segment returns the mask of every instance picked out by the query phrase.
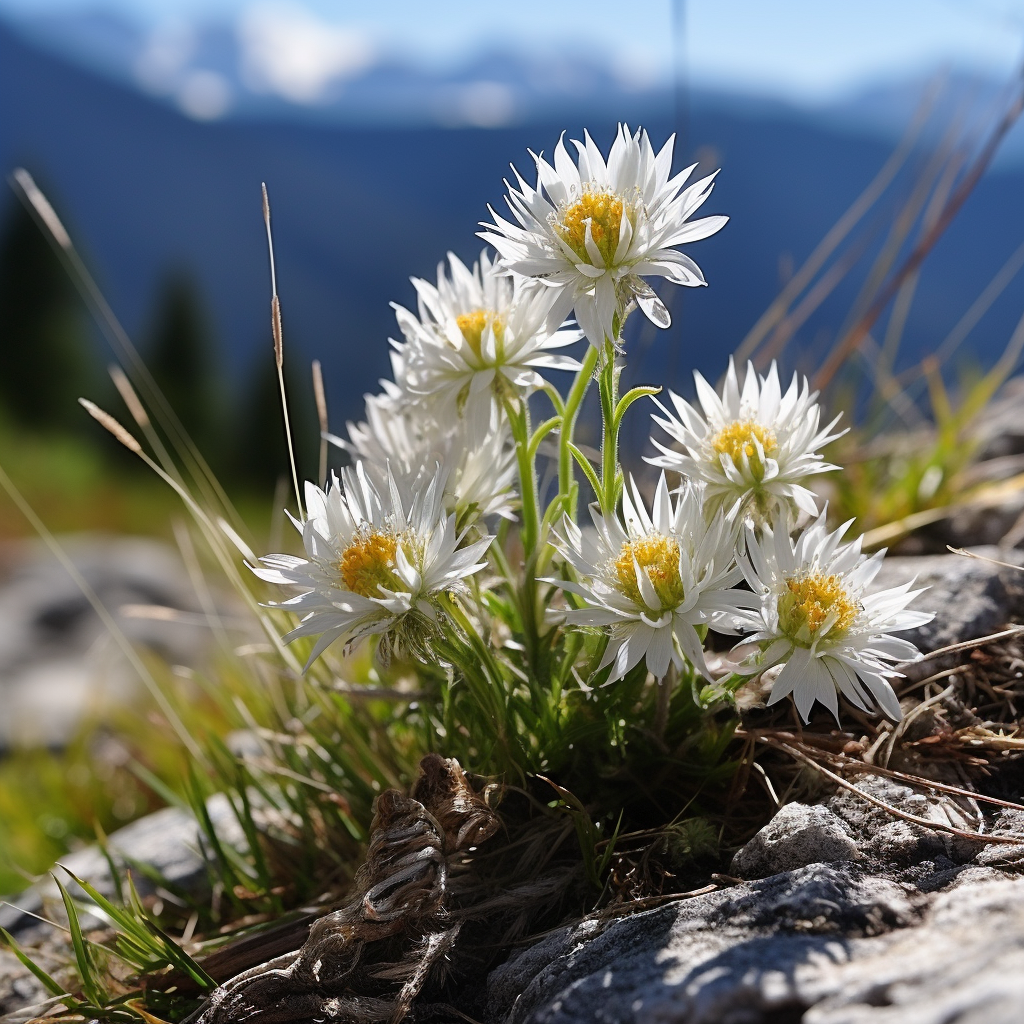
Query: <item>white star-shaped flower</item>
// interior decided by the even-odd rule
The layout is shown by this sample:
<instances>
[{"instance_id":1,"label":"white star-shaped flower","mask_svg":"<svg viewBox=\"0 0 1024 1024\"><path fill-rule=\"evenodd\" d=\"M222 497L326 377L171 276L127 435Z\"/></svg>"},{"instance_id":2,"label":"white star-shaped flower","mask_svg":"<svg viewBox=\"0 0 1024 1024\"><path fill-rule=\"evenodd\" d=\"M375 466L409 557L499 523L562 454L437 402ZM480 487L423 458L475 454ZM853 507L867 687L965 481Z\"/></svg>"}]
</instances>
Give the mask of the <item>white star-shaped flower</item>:
<instances>
[{"instance_id":1,"label":"white star-shaped flower","mask_svg":"<svg viewBox=\"0 0 1024 1024\"><path fill-rule=\"evenodd\" d=\"M558 330L564 317L552 315L557 296L545 289L515 281L495 269L485 251L471 271L453 254L449 254L450 275L439 265L437 286L420 279L412 279L418 295L418 315L395 304L396 316L406 342L393 342L403 367L403 385L409 396L438 418L462 417L478 435L497 427L502 417L502 402L505 397L520 398L545 385L542 370L578 370L578 361L554 352L580 340L577 330Z\"/></svg>"},{"instance_id":2,"label":"white star-shaped flower","mask_svg":"<svg viewBox=\"0 0 1024 1024\"><path fill-rule=\"evenodd\" d=\"M896 721L902 713L889 680L901 676L890 663L916 660L920 653L912 643L889 634L922 625L934 618L932 614L906 608L922 590L911 590L912 583L873 594L866 592L881 566L884 551L868 557L862 554L860 539L848 544L840 541L850 524L829 533L823 512L794 542L783 524L773 530L765 526L760 536L748 526L746 530L747 554L738 558L744 575L760 604L748 617L746 627L756 631L742 642L758 642L762 649L747 669L760 671L779 662L785 666L773 684L769 705L792 693L799 713L807 720L815 700L825 705L838 720L838 693L865 711L875 705Z\"/></svg>"},{"instance_id":3,"label":"white star-shaped flower","mask_svg":"<svg viewBox=\"0 0 1024 1024\"><path fill-rule=\"evenodd\" d=\"M602 516L596 506L590 507L596 534L584 533L566 516L562 522L562 536L556 535L553 544L574 571L579 582L550 581L583 598L587 607L565 613L569 624L610 627L610 641L600 667L613 666L608 682L619 679L645 658L647 667L657 678L663 678L672 664L681 668L684 657L703 675L708 675L697 626L711 626L724 632L735 632L733 621L741 610L751 608L757 600L749 592L730 589L742 576L735 560L736 536L734 521L721 512L710 518L704 515L701 485L686 485L673 501L663 473L658 483L651 513L647 511L635 483L623 495L623 522L616 516Z\"/></svg>"},{"instance_id":4,"label":"white star-shaped flower","mask_svg":"<svg viewBox=\"0 0 1024 1024\"><path fill-rule=\"evenodd\" d=\"M774 521L780 513L795 514L797 510L816 516L817 504L814 494L802 483L807 477L839 468L824 461L819 449L843 433L830 433L840 417L819 430L820 409L805 377L801 385L795 376L784 394L774 361L767 376L760 379L749 362L741 390L732 358L721 397L700 373L694 373L702 414L675 393L669 392L675 415L658 401L663 416L651 416L684 450L678 451L652 437L651 441L663 454L646 460L652 464L706 483L709 508L735 507L758 522Z\"/></svg>"},{"instance_id":5,"label":"white star-shaped flower","mask_svg":"<svg viewBox=\"0 0 1024 1024\"><path fill-rule=\"evenodd\" d=\"M608 339L615 341L621 316L634 300L657 327L670 326L668 310L643 278L657 276L688 287L707 284L697 263L675 247L716 234L729 219L721 215L689 220L712 192L714 173L682 189L696 165L671 176L674 136L656 154L644 130L633 134L621 123L606 161L587 132L582 143L572 140L579 156L574 163L560 139L554 151L554 166L533 152L537 173L537 187L529 186L514 167L518 188L508 183L507 201L516 223L500 217L491 209L494 224L484 222L482 235L501 255L500 267L523 277L539 279L558 293L557 312L564 318L571 309L589 341L600 349Z\"/></svg>"},{"instance_id":6,"label":"white star-shaped flower","mask_svg":"<svg viewBox=\"0 0 1024 1024\"><path fill-rule=\"evenodd\" d=\"M457 531L455 514L445 515L443 507L444 482L441 469L413 495L404 493L392 474L383 492L374 485L360 463L346 471L325 491L308 482L305 489L307 517L300 525L306 558L283 554L266 555L252 570L259 578L276 585L301 589L300 595L273 605L300 615L300 624L284 637L287 642L302 636L318 636L307 663L307 667L334 641L351 644L368 635L380 636L383 654L406 647L421 650L438 625L439 613L435 600L440 594L461 590L464 580L484 566L482 558L493 537L487 536L468 544Z\"/></svg>"}]
</instances>

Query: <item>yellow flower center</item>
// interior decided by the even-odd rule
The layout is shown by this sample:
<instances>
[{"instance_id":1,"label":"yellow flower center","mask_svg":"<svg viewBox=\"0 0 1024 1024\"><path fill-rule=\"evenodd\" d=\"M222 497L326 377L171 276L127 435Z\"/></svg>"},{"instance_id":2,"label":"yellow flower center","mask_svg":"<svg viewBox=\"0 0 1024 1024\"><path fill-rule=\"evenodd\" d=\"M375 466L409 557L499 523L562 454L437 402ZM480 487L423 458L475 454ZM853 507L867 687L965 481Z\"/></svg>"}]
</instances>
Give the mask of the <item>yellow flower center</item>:
<instances>
[{"instance_id":1,"label":"yellow flower center","mask_svg":"<svg viewBox=\"0 0 1024 1024\"><path fill-rule=\"evenodd\" d=\"M565 208L554 223L554 227L560 237L584 263L592 264L593 260L587 250L585 242L587 225L589 222L592 237L607 267L612 265L620 237L621 222L624 215L629 216L629 210L621 198L608 189L594 189L586 186L580 198Z\"/></svg>"},{"instance_id":2,"label":"yellow flower center","mask_svg":"<svg viewBox=\"0 0 1024 1024\"><path fill-rule=\"evenodd\" d=\"M356 536L339 558L338 569L347 589L352 592L368 598L381 597L380 586L391 590L400 589L401 584L394 570L398 538L389 533L376 529Z\"/></svg>"},{"instance_id":3,"label":"yellow flower center","mask_svg":"<svg viewBox=\"0 0 1024 1024\"><path fill-rule=\"evenodd\" d=\"M843 585L842 576L835 574L813 573L786 580L786 589L779 599L778 606L780 628L790 639L802 646L809 646L818 639L819 633L829 624L828 634L833 638L840 638L853 623L860 610L858 603L852 600Z\"/></svg>"},{"instance_id":4,"label":"yellow flower center","mask_svg":"<svg viewBox=\"0 0 1024 1024\"><path fill-rule=\"evenodd\" d=\"M759 423L747 420L737 420L727 425L711 438L711 446L717 453L726 455L737 465L741 465L743 455L747 457L754 477L759 480L763 478L765 467L758 449L758 444L766 457L775 453L779 449L775 432Z\"/></svg>"},{"instance_id":5,"label":"yellow flower center","mask_svg":"<svg viewBox=\"0 0 1024 1024\"><path fill-rule=\"evenodd\" d=\"M646 574L651 583L663 609L673 608L681 604L685 596L684 589L679 570L680 549L676 540L660 534L649 534L637 540L624 543L613 565L616 576L623 593L639 606L646 606L637 581L635 565Z\"/></svg>"},{"instance_id":6,"label":"yellow flower center","mask_svg":"<svg viewBox=\"0 0 1024 1024\"><path fill-rule=\"evenodd\" d=\"M481 357L482 337L489 324L493 330L498 349L502 347L505 323L503 318L492 310L478 309L461 315L456 318L457 325L465 340L477 357Z\"/></svg>"}]
</instances>

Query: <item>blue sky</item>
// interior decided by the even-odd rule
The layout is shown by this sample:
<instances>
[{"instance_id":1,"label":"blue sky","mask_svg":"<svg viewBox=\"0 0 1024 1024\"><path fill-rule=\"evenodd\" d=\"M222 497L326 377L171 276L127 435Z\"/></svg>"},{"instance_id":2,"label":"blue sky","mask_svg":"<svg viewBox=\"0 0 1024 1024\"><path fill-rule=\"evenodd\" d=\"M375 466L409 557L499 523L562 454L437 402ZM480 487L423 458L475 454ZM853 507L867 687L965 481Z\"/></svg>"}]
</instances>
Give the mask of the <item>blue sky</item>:
<instances>
[{"instance_id":1,"label":"blue sky","mask_svg":"<svg viewBox=\"0 0 1024 1024\"><path fill-rule=\"evenodd\" d=\"M1012 72L1024 53L1024 0L685 0L685 52L691 81L767 93L805 102L829 98L877 79L905 77L947 63L1004 77ZM0 0L0 11L31 16L73 10L113 10L154 27L170 21L233 20L261 5L304 10L312 18L353 29L377 50L397 51L427 64L455 64L482 46L511 45L554 53L588 51L604 54L642 77L668 76L673 62L672 0L521 0L503 4L475 0L380 0L373 4L323 0Z\"/></svg>"}]
</instances>

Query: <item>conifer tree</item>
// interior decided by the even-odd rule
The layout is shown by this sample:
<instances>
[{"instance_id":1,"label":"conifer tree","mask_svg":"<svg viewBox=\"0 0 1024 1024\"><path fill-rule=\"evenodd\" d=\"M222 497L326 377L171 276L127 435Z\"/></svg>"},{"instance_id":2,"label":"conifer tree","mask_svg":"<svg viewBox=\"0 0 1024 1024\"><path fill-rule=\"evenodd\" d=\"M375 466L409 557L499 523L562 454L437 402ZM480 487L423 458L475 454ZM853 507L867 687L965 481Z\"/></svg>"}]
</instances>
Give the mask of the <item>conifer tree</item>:
<instances>
[{"instance_id":1,"label":"conifer tree","mask_svg":"<svg viewBox=\"0 0 1024 1024\"><path fill-rule=\"evenodd\" d=\"M90 392L99 376L98 360L90 341L85 308L61 261L27 210L15 201L10 206L0 234L0 405L4 414L17 424L36 430L78 429L81 425L81 412L76 401L79 396Z\"/></svg>"}]
</instances>

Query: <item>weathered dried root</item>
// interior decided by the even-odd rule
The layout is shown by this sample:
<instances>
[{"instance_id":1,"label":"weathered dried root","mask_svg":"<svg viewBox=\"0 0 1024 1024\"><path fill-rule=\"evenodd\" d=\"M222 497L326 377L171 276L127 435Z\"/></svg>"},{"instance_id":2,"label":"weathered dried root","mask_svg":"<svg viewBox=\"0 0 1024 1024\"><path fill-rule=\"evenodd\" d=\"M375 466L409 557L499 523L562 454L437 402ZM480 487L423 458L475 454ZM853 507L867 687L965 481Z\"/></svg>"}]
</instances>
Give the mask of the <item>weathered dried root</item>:
<instances>
[{"instance_id":1,"label":"weathered dried root","mask_svg":"<svg viewBox=\"0 0 1024 1024\"><path fill-rule=\"evenodd\" d=\"M378 796L366 860L356 875L353 896L343 908L316 920L302 948L247 971L220 986L192 1020L197 1024L287 1024L309 1020L399 1024L437 963L445 958L458 936L459 923L451 921L450 904L458 895L460 877L465 877L469 852L498 831L498 817L469 783L457 762L429 754L420 764L421 773L410 797L391 789Z\"/></svg>"}]
</instances>

